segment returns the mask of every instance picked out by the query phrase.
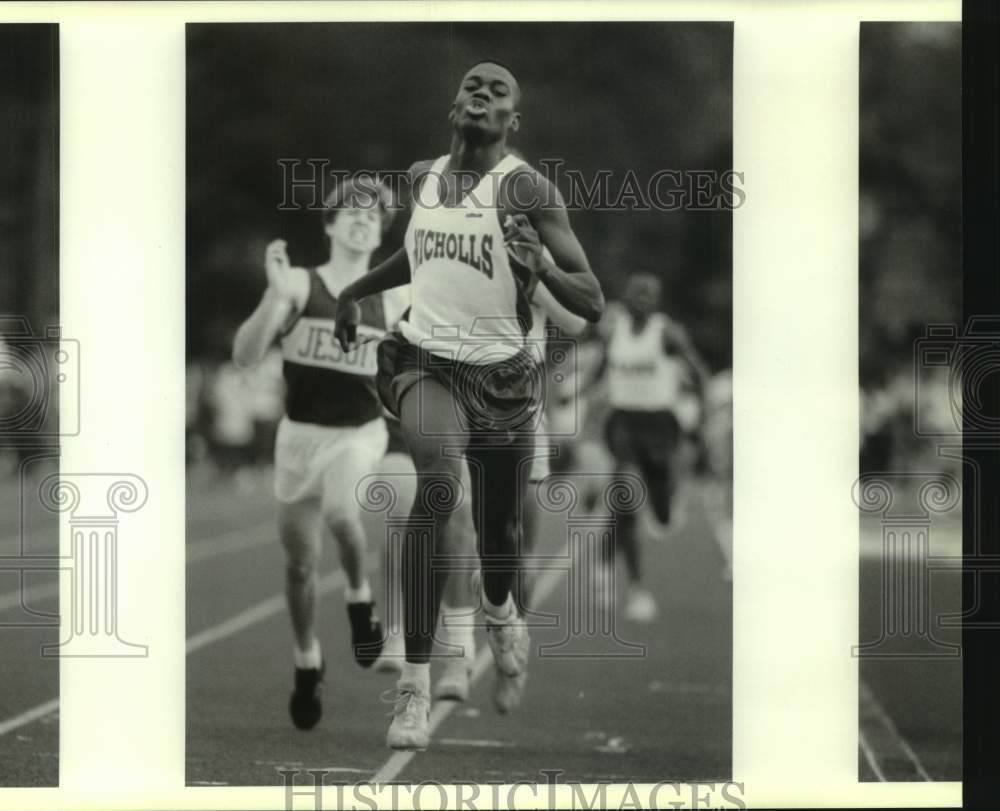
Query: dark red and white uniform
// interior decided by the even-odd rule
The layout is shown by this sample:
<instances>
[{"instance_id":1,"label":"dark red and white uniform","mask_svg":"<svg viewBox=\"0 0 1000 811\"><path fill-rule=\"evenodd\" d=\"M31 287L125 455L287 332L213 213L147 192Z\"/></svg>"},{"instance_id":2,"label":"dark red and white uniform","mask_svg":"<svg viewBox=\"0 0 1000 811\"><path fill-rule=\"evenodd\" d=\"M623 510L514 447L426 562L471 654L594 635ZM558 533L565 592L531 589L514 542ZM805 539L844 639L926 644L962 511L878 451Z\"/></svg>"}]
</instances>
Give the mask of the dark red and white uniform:
<instances>
[{"instance_id":1,"label":"dark red and white uniform","mask_svg":"<svg viewBox=\"0 0 1000 811\"><path fill-rule=\"evenodd\" d=\"M374 384L377 344L386 331L386 317L381 296L368 297L361 302L362 315L358 328L359 345L349 352L343 352L334 336L334 317L337 301L315 269L308 269L310 290L303 310L297 314L280 336L286 392L284 417L279 425L275 449L275 489L278 500L287 503L317 496L328 508L357 509L356 486L385 453L387 434Z\"/></svg>"}]
</instances>

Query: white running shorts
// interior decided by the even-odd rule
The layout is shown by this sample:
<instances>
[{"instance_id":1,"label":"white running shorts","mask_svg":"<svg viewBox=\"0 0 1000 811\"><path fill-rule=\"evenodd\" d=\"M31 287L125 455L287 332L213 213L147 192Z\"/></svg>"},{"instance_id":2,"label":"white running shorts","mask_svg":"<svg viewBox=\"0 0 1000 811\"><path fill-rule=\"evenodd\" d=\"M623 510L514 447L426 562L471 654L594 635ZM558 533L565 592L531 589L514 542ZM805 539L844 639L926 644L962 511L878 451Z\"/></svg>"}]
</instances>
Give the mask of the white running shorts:
<instances>
[{"instance_id":1,"label":"white running shorts","mask_svg":"<svg viewBox=\"0 0 1000 811\"><path fill-rule=\"evenodd\" d=\"M356 489L360 480L371 472L384 455L388 442L388 435L384 420L380 417L360 426L331 427L293 421L285 417L279 423L275 445L275 494L279 502L293 503L310 498L320 498L325 511L356 513L360 508L357 502Z\"/></svg>"}]
</instances>

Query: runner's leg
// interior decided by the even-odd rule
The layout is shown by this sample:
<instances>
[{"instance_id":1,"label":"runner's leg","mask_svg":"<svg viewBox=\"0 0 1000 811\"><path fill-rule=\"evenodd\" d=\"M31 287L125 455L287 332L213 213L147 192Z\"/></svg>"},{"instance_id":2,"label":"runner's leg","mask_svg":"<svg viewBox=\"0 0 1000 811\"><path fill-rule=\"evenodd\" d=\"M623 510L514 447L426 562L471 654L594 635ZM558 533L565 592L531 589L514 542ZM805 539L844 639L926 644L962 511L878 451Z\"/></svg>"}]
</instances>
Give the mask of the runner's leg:
<instances>
[{"instance_id":1,"label":"runner's leg","mask_svg":"<svg viewBox=\"0 0 1000 811\"><path fill-rule=\"evenodd\" d=\"M425 376L407 390L400 403L401 423L417 474L416 490L404 541L402 576L406 662L416 664L429 664L439 606L447 573L440 564L450 544L449 536L460 499L461 456L467 437L451 394L441 383ZM454 455L442 453L445 448L453 449Z\"/></svg>"}]
</instances>

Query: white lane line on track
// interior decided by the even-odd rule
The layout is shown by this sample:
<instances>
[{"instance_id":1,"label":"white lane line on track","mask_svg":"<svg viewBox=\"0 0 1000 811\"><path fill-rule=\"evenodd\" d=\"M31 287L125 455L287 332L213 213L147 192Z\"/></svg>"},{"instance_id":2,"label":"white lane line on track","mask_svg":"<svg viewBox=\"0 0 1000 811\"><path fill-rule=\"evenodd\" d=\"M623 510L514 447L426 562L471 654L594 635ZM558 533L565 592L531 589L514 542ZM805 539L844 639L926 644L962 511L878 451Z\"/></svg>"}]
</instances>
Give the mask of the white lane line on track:
<instances>
[{"instance_id":1,"label":"white lane line on track","mask_svg":"<svg viewBox=\"0 0 1000 811\"><path fill-rule=\"evenodd\" d=\"M878 764L872 748L867 739L863 730L859 729L859 745L866 761L880 782L886 782L886 779Z\"/></svg>"},{"instance_id":2,"label":"white lane line on track","mask_svg":"<svg viewBox=\"0 0 1000 811\"><path fill-rule=\"evenodd\" d=\"M276 526L271 522L262 522L246 528L230 531L214 537L189 544L186 550L186 564L199 563L224 554L228 554L272 543L278 546L278 538Z\"/></svg>"},{"instance_id":3,"label":"white lane line on track","mask_svg":"<svg viewBox=\"0 0 1000 811\"><path fill-rule=\"evenodd\" d=\"M418 753L414 751L398 751L393 753L373 777L372 782L377 785L393 781ZM565 573L565 568L551 566L539 578L535 588L532 606L539 605L545 600ZM432 706L429 722L429 733L432 738L436 730L461 703L453 701L439 701ZM483 675L492 663L492 655L488 647L483 647L477 656L470 678L470 690Z\"/></svg>"},{"instance_id":4,"label":"white lane line on track","mask_svg":"<svg viewBox=\"0 0 1000 811\"><path fill-rule=\"evenodd\" d=\"M0 736L7 734L12 731L51 714L57 711L59 703L58 698L56 698L39 705L19 715L0 723Z\"/></svg>"},{"instance_id":5,"label":"white lane line on track","mask_svg":"<svg viewBox=\"0 0 1000 811\"><path fill-rule=\"evenodd\" d=\"M919 757L899 731L892 719L877 698L875 694L867 684L862 681L860 686L861 700L867 706L875 720L881 725L890 738L903 752L923 781L933 783L933 779L925 769Z\"/></svg>"},{"instance_id":6,"label":"white lane line on track","mask_svg":"<svg viewBox=\"0 0 1000 811\"><path fill-rule=\"evenodd\" d=\"M241 631L280 612L285 606L284 594L278 594L247 609L215 626L208 628L188 639L186 649L188 654ZM194 561L189 558L188 562L200 562L225 553L237 551L267 542L268 538L240 543L235 538L244 538L267 524L261 524L242 530L237 530L197 544L194 547L203 550L195 556ZM0 737L8 733L49 715L58 710L59 700L55 698L0 723ZM336 590L344 584L344 573L338 569L319 580L316 593L323 594ZM15 595L19 606L22 594L20 590L8 594ZM58 590L58 585L52 584L53 589Z\"/></svg>"},{"instance_id":7,"label":"white lane line on track","mask_svg":"<svg viewBox=\"0 0 1000 811\"><path fill-rule=\"evenodd\" d=\"M235 530L190 544L186 551L186 564L189 565L206 561L222 555L235 553L271 543L277 543L277 536L270 522L263 522L246 528ZM59 588L58 583L45 583L0 593L0 612L17 608L30 601L48 599L58 594ZM36 573L60 572L57 560L51 569L39 569Z\"/></svg>"},{"instance_id":8,"label":"white lane line on track","mask_svg":"<svg viewBox=\"0 0 1000 811\"><path fill-rule=\"evenodd\" d=\"M439 738L436 743L445 745L480 748L504 748L513 747L515 744L509 741L504 741L480 739Z\"/></svg>"},{"instance_id":9,"label":"white lane line on track","mask_svg":"<svg viewBox=\"0 0 1000 811\"><path fill-rule=\"evenodd\" d=\"M286 608L286 597L282 592L250 607L228 619L189 638L186 644L186 653L189 655L209 645L231 636L279 613ZM317 586L317 596L325 595L342 587L346 581L342 570L338 569L319 579Z\"/></svg>"}]
</instances>

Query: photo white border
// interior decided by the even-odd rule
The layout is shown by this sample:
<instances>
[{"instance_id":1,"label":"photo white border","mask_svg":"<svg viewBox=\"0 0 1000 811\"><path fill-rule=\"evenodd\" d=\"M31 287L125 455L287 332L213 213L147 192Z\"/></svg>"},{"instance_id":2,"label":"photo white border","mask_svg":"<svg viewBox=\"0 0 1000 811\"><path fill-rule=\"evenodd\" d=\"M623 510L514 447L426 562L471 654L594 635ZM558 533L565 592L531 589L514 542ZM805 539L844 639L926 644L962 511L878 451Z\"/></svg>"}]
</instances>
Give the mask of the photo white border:
<instances>
[{"instance_id":1,"label":"photo white border","mask_svg":"<svg viewBox=\"0 0 1000 811\"><path fill-rule=\"evenodd\" d=\"M746 204L734 214L735 509L733 774L750 806L958 806L960 783L858 784L858 661L850 656L858 628L858 519L850 489L857 472L858 24L864 20L959 20L959 0L879 2L797 1L676 2L426 3L15 3L0 5L0 22L60 23L60 269L62 334L81 343L81 433L63 443L63 471L137 473L149 484L149 500L121 532L119 618L123 637L150 645L145 660L61 660L60 789L0 789L0 807L49 809L124 808L284 808L283 788L185 788L184 518L185 22L530 19L734 20L734 169L745 173ZM823 307L797 305L798 296Z\"/></svg>"}]
</instances>

